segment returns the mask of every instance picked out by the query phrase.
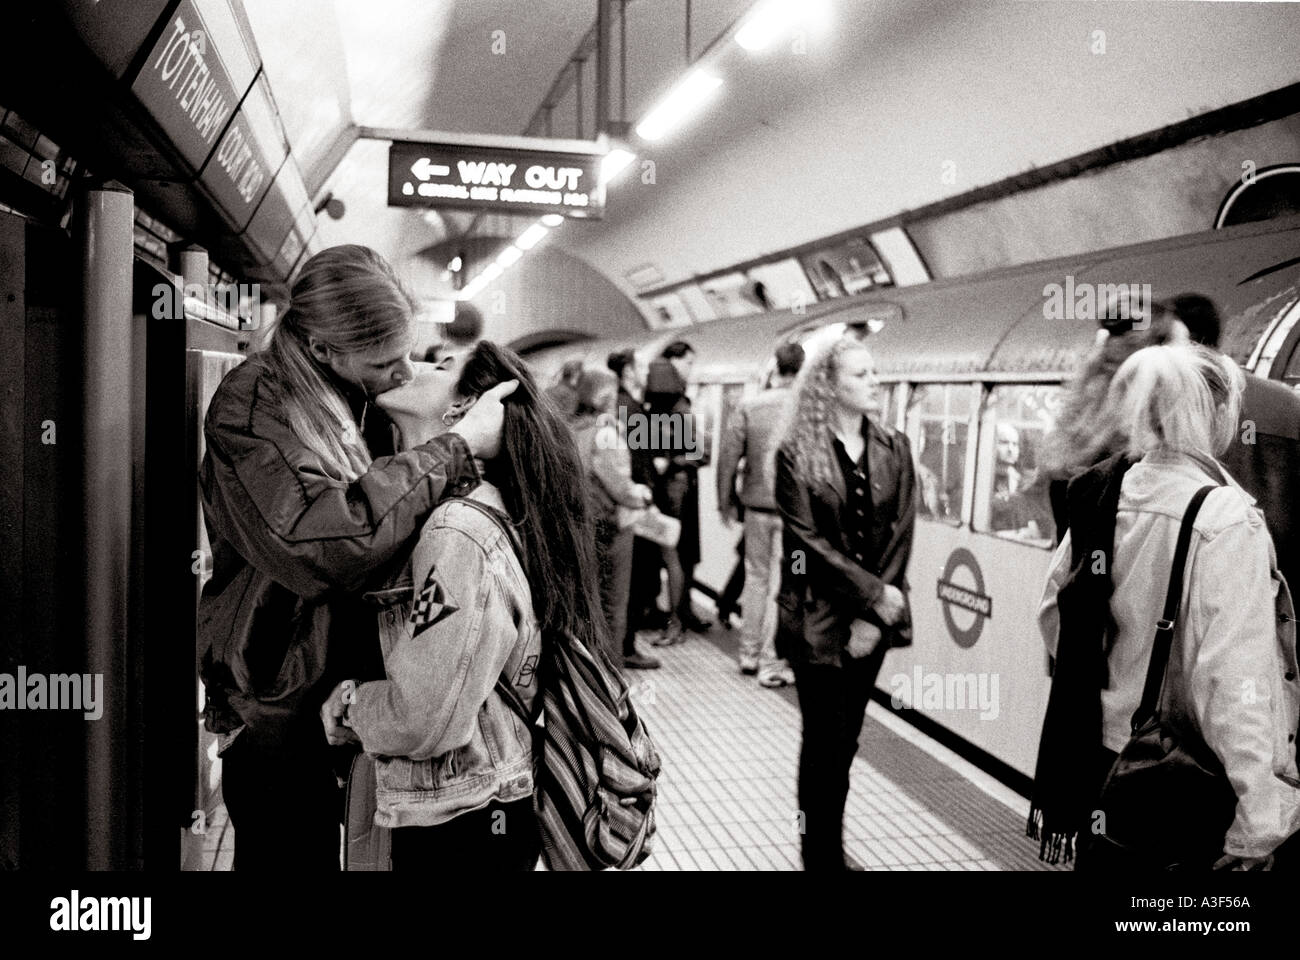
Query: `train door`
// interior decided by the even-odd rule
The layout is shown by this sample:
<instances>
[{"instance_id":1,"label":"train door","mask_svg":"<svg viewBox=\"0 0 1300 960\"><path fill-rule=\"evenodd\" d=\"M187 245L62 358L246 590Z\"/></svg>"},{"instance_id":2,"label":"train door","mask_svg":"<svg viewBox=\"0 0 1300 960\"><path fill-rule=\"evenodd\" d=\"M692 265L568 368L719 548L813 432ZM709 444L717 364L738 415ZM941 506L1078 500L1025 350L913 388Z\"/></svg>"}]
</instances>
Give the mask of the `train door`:
<instances>
[{"instance_id":1,"label":"train door","mask_svg":"<svg viewBox=\"0 0 1300 960\"><path fill-rule=\"evenodd\" d=\"M691 407L703 442L707 443L707 464L699 469L699 502L701 558L695 572L695 582L715 596L723 590L737 561L736 547L742 534L740 527L727 528L720 519L717 489L717 459L723 435L736 408L745 395L746 384L735 381L715 381L697 384Z\"/></svg>"},{"instance_id":2,"label":"train door","mask_svg":"<svg viewBox=\"0 0 1300 960\"><path fill-rule=\"evenodd\" d=\"M909 573L914 630L912 646L889 652L877 684L899 706L908 706L1026 776L1032 776L1041 719L1050 683L1036 624L1037 603L1051 553L1052 533L1045 491L1040 501L1036 469L1038 445L1054 411L1055 386L999 385L987 391L972 383L917 383L906 387L901 416L916 459L919 492L918 517Z\"/></svg>"}]
</instances>

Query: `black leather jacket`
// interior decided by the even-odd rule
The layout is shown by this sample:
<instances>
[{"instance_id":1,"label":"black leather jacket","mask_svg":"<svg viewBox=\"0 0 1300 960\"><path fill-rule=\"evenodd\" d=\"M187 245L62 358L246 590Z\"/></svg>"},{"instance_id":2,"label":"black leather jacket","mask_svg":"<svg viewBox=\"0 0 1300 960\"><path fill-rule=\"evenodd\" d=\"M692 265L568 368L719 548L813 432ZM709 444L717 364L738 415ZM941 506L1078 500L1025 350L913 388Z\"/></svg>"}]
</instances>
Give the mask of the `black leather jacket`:
<instances>
[{"instance_id":1,"label":"black leather jacket","mask_svg":"<svg viewBox=\"0 0 1300 960\"><path fill-rule=\"evenodd\" d=\"M838 470L832 484L806 484L797 476L789 449L778 450L776 461L776 501L784 522L784 552L778 606L777 653L791 660L839 666L853 620L861 618L882 628L883 642L894 648L911 645L911 612L905 573L910 556L916 510L917 487L911 449L906 436L871 423L868 447L868 475L889 468L890 461L881 454L892 450L899 469L898 488L899 515L892 520L890 539L880 556L870 558L864 568L851 558L845 533L845 491ZM887 583L904 592L905 608L898 623L886 626L872 608Z\"/></svg>"}]
</instances>

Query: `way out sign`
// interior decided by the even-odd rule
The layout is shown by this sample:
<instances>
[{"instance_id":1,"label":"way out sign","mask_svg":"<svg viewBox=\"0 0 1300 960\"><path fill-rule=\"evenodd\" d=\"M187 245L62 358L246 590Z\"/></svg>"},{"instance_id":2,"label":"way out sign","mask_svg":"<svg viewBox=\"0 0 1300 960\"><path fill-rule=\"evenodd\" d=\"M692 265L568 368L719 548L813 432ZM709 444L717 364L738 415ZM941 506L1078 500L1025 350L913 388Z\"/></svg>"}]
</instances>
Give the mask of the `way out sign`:
<instances>
[{"instance_id":1,"label":"way out sign","mask_svg":"<svg viewBox=\"0 0 1300 960\"><path fill-rule=\"evenodd\" d=\"M395 141L390 148L388 205L430 208L451 208L539 214L556 213L568 217L601 219L604 211L604 188L599 183L601 155Z\"/></svg>"}]
</instances>

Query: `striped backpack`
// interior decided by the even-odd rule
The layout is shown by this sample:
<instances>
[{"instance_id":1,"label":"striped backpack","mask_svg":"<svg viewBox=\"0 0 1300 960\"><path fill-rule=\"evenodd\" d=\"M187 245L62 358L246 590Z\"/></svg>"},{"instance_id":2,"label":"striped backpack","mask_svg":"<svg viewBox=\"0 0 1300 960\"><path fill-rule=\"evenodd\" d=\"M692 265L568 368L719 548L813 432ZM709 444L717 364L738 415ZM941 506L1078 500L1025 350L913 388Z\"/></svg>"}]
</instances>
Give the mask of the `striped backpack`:
<instances>
[{"instance_id":1,"label":"striped backpack","mask_svg":"<svg viewBox=\"0 0 1300 960\"><path fill-rule=\"evenodd\" d=\"M503 676L497 683L497 691L533 730L536 755L534 804L547 868L553 871L631 869L650 856L655 828L656 780L660 771L660 757L629 696L628 686L603 651L591 651L576 636L544 636L539 667L541 727ZM500 512L472 500L464 500L492 516L504 528L522 563L524 559Z\"/></svg>"}]
</instances>

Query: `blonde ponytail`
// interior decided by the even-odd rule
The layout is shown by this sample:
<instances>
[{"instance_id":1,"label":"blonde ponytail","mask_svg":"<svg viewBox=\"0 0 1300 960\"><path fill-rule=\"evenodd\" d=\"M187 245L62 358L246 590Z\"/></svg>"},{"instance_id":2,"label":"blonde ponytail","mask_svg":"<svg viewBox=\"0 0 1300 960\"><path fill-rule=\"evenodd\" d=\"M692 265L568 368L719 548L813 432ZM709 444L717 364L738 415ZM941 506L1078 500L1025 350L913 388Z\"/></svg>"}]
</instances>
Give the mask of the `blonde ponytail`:
<instances>
[{"instance_id":1,"label":"blonde ponytail","mask_svg":"<svg viewBox=\"0 0 1300 960\"><path fill-rule=\"evenodd\" d=\"M409 337L415 306L387 262L375 250L359 245L339 245L319 252L304 265L293 288L290 306L275 323L262 356L279 389L282 409L291 430L320 460L328 475L344 482L353 482L370 467L370 454L356 428L349 404L308 349L311 337L340 353L361 353Z\"/></svg>"}]
</instances>

